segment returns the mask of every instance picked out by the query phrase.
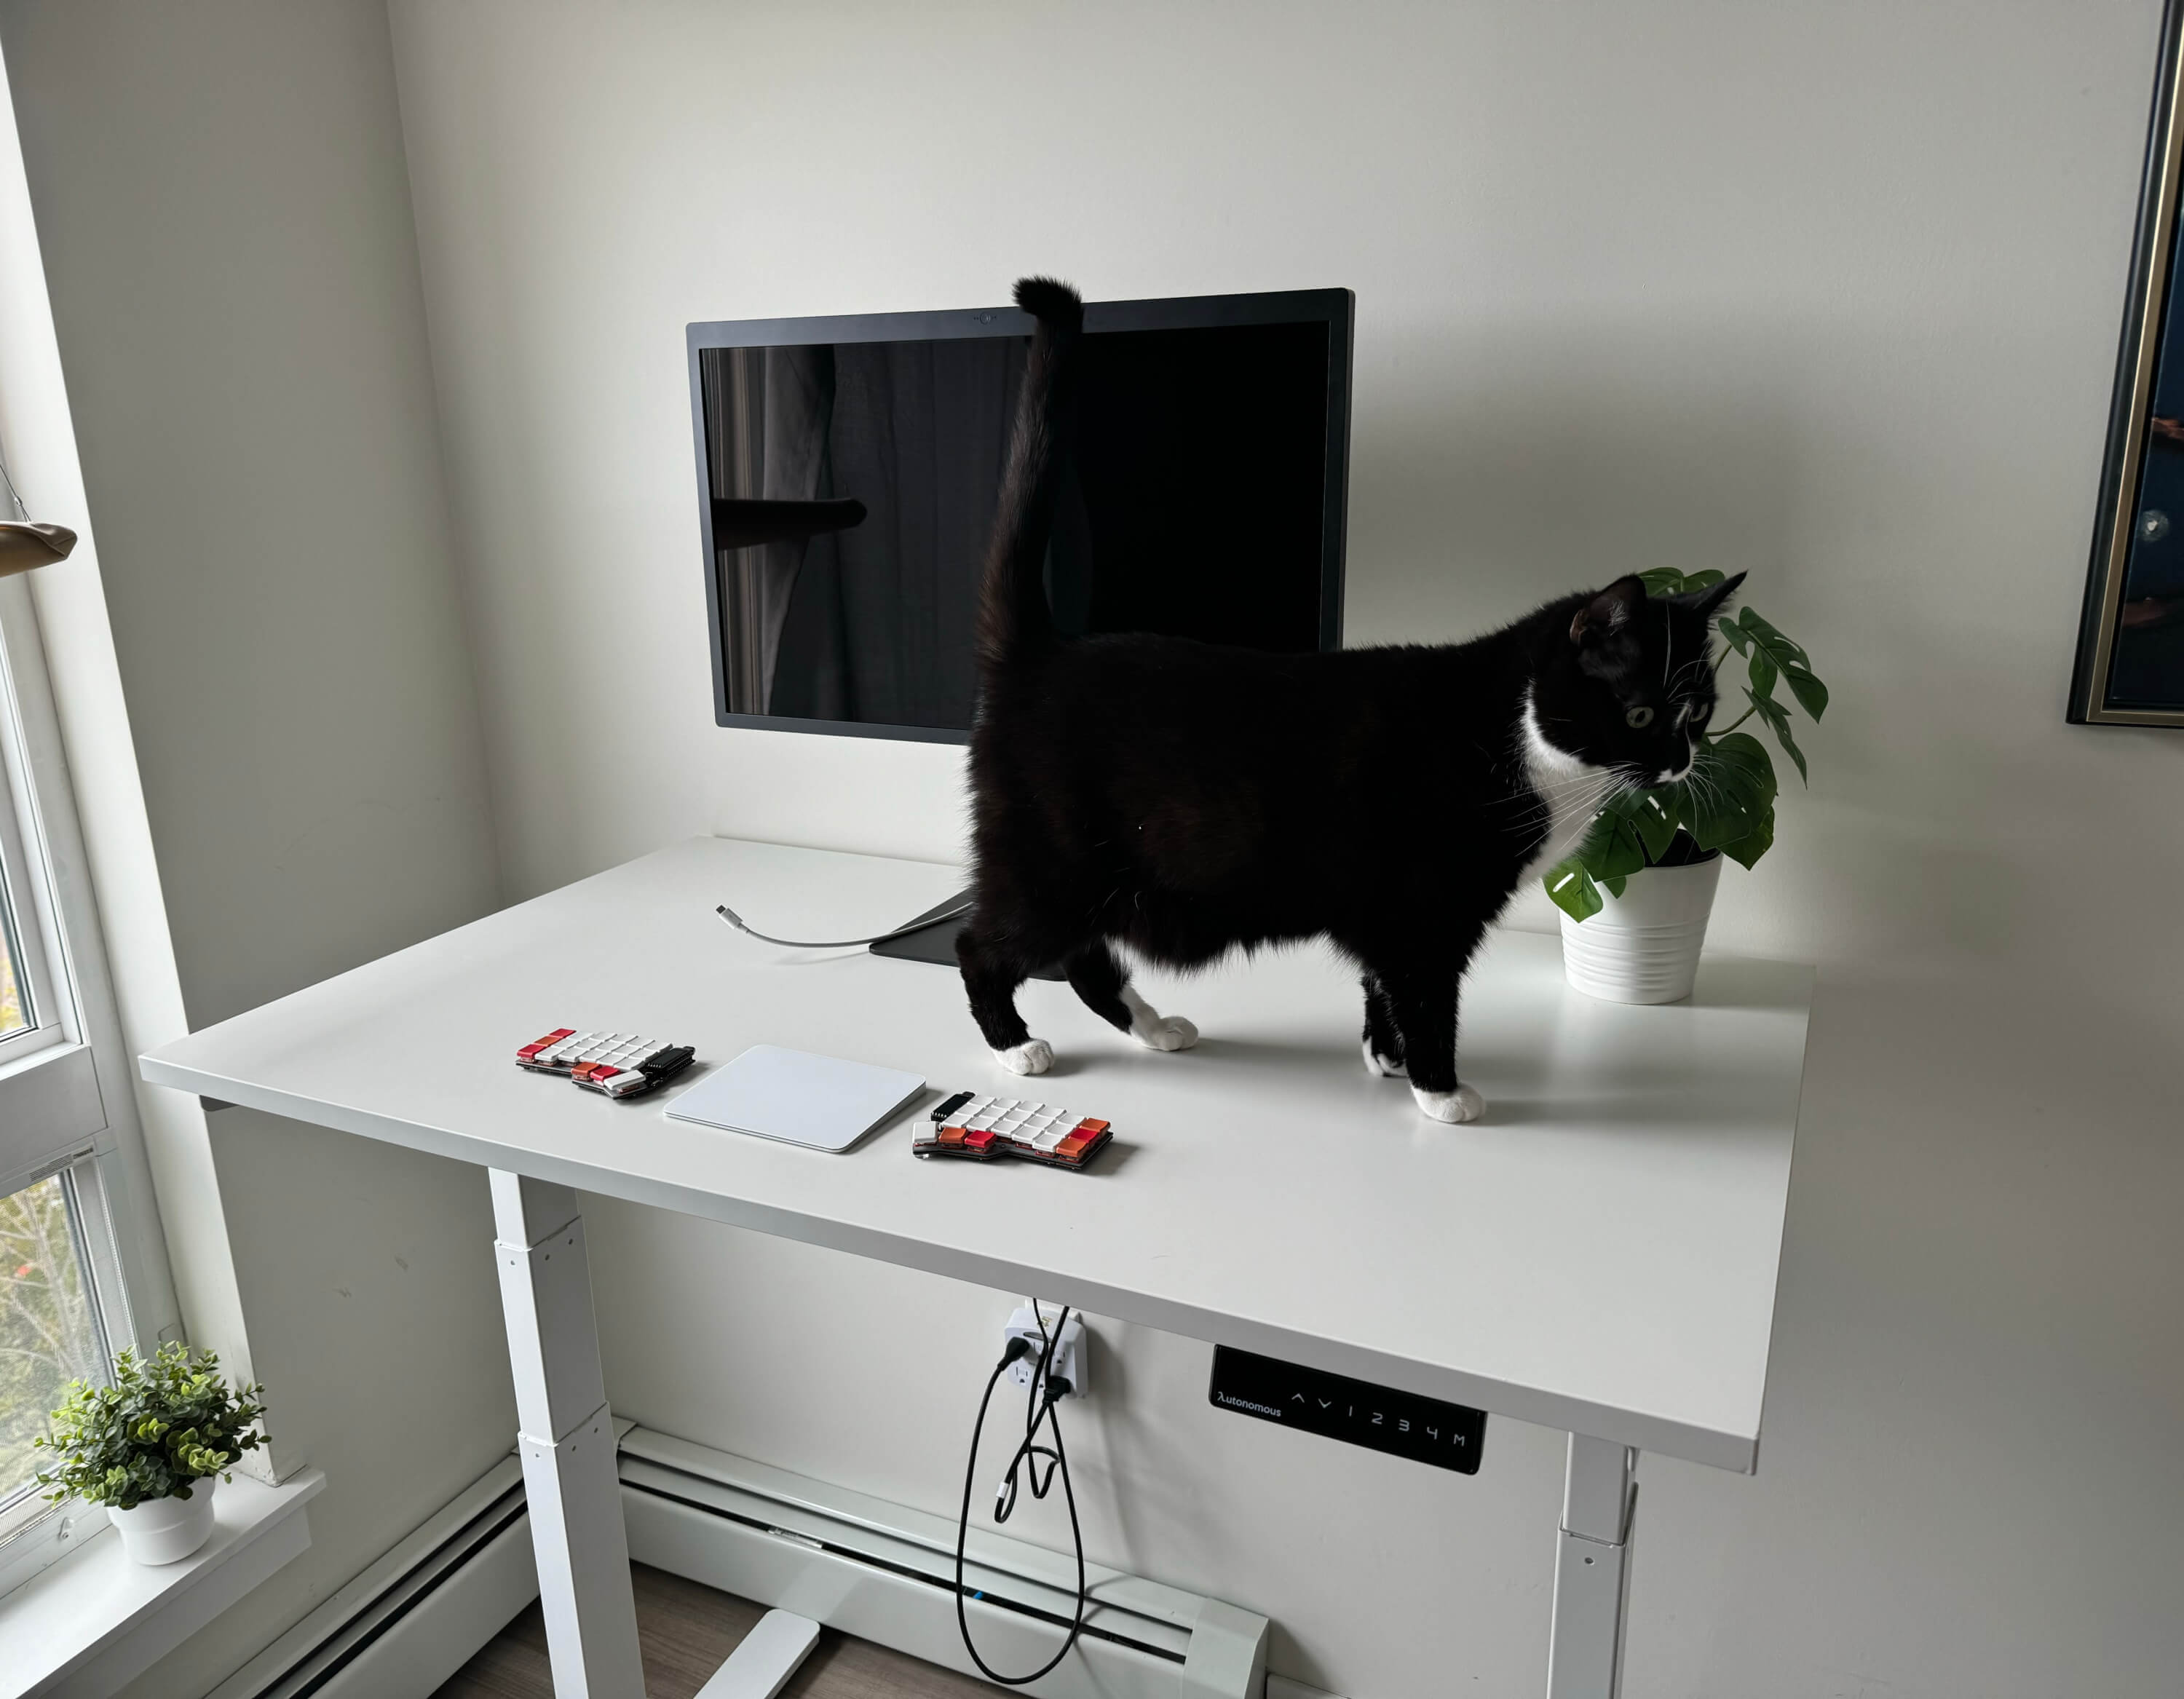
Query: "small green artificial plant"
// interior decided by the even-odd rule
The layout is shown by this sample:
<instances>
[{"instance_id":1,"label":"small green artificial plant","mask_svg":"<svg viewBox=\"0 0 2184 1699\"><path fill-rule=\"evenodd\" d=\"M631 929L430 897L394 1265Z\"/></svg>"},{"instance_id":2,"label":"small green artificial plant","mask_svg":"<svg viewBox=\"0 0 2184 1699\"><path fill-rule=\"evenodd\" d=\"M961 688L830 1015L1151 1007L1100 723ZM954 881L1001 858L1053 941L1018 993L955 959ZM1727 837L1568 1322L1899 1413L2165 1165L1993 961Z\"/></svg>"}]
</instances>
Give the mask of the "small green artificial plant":
<instances>
[{"instance_id":1,"label":"small green artificial plant","mask_svg":"<svg viewBox=\"0 0 2184 1699\"><path fill-rule=\"evenodd\" d=\"M1828 704L1828 690L1813 672L1806 651L1747 606L1733 617L1719 617L1716 627L1735 651L1748 660L1747 709L1720 730L1701 734L1690 774L1670 786L1623 788L1603 802L1576 851L1549 869L1542 878L1549 896L1563 911L1581 922L1605 906L1599 886L1621 898L1629 877L1651 866L1688 864L1715 850L1749 868L1772 846L1777 781L1770 752L1758 738L1736 728L1757 716L1807 780L1807 760L1793 738L1788 707L1774 693L1781 682L1813 721L1819 721ZM1670 567L1641 573L1649 597L1664 597L1702 590L1724 581L1723 572L1708 570L1687 576Z\"/></svg>"},{"instance_id":2,"label":"small green artificial plant","mask_svg":"<svg viewBox=\"0 0 2184 1699\"><path fill-rule=\"evenodd\" d=\"M143 1360L125 1348L116 1361L114 1384L100 1386L80 1379L70 1382L64 1404L53 1413L53 1433L31 1442L58 1454L55 1465L36 1477L54 1502L78 1495L88 1502L125 1509L166 1497L191 1498L192 1482L215 1475L231 1481L229 1471L243 1453L265 1445L261 1385L240 1384L231 1393L211 1351L195 1355L177 1341Z\"/></svg>"}]
</instances>

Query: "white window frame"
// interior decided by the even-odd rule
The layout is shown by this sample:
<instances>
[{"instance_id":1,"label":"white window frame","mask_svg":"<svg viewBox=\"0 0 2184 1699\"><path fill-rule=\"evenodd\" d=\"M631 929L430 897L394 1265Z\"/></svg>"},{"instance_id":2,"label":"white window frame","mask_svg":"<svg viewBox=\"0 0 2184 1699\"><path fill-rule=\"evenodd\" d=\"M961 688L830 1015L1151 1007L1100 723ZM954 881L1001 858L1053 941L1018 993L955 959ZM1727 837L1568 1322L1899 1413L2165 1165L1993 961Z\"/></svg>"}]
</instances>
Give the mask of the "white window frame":
<instances>
[{"instance_id":1,"label":"white window frame","mask_svg":"<svg viewBox=\"0 0 2184 1699\"><path fill-rule=\"evenodd\" d=\"M181 1334L179 1312L136 1109L131 1062L122 1038L34 604L24 577L0 581L0 857L4 857L17 927L18 961L36 1025L0 1040L0 1195L58 1174L70 1191L99 1324L109 1353L129 1346L144 1353ZM32 1492L0 1500L0 1593L5 1593L71 1550L86 1508L77 1500L48 1507Z\"/></svg>"},{"instance_id":2,"label":"white window frame","mask_svg":"<svg viewBox=\"0 0 2184 1699\"><path fill-rule=\"evenodd\" d=\"M35 826L29 787L9 783L6 806L0 808L0 893L10 899L15 937L0 936L0 944L9 943L20 994L31 1020L27 1028L0 1035L0 1175L9 1170L7 1130L14 1120L8 1098L8 1082L22 1072L17 1064L34 1054L77 1040L70 1022L64 1018L70 1000L60 993L53 972L60 959L58 934L51 904L39 901L41 881L35 879L25 839ZM13 734L16 716L0 705L0 772L12 773L28 760L20 736ZM10 695L3 660L0 660L0 694ZM0 912L0 935L9 931L7 914Z\"/></svg>"}]
</instances>

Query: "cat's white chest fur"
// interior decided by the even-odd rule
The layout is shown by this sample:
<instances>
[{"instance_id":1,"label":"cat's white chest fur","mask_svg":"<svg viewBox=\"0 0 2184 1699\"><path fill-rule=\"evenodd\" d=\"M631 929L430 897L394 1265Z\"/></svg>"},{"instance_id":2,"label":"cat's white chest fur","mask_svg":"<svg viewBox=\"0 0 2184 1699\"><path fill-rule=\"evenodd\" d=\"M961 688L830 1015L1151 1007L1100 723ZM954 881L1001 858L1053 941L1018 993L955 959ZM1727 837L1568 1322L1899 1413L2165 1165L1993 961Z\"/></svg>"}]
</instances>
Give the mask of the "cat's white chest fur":
<instances>
[{"instance_id":1,"label":"cat's white chest fur","mask_svg":"<svg viewBox=\"0 0 2184 1699\"><path fill-rule=\"evenodd\" d=\"M1552 744L1540 728L1528 688L1518 726L1526 778L1540 799L1547 818L1546 837L1518 880L1519 890L1574 850L1601 804L1615 785L1614 770L1594 766Z\"/></svg>"}]
</instances>

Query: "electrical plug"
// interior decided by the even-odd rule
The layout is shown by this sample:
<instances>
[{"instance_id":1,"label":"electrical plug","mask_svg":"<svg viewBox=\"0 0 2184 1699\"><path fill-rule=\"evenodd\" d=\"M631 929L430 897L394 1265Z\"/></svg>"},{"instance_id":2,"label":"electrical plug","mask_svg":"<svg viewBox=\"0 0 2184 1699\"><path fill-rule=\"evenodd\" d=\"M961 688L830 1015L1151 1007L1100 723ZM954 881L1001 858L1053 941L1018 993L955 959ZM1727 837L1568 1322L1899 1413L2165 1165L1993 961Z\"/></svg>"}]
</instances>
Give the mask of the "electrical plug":
<instances>
[{"instance_id":1,"label":"electrical plug","mask_svg":"<svg viewBox=\"0 0 2184 1699\"><path fill-rule=\"evenodd\" d=\"M1066 1384L1070 1396L1084 1396L1088 1390L1086 1373L1086 1332L1080 1312L1072 1309L1060 1329L1047 1368L1048 1379ZM1028 1390L1034 1385L1040 1352L1045 1347L1039 1320L1028 1300L1014 1311L1005 1329L1005 1341L1028 1340L1029 1351L1013 1361L1006 1372L1011 1384ZM1045 1334L1053 1338L1059 1306L1048 1305Z\"/></svg>"}]
</instances>

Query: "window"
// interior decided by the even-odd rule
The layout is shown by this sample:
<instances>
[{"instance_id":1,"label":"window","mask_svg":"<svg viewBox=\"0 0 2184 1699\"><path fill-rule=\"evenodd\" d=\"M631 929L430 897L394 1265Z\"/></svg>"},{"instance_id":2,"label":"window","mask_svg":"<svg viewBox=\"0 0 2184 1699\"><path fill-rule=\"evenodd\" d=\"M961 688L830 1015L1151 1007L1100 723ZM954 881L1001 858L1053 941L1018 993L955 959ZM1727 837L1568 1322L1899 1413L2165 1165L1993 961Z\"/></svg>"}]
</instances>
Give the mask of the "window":
<instances>
[{"instance_id":1,"label":"window","mask_svg":"<svg viewBox=\"0 0 2184 1699\"><path fill-rule=\"evenodd\" d=\"M18 947L15 944L12 908L4 879L0 877L0 1038L22 1030L34 1024L33 1012L26 1009L20 978L14 966Z\"/></svg>"},{"instance_id":2,"label":"window","mask_svg":"<svg viewBox=\"0 0 2184 1699\"><path fill-rule=\"evenodd\" d=\"M52 1175L0 1200L0 1482L17 1485L33 1477L41 1461L33 1451L33 1440L47 1430L47 1413L59 1403L70 1381L105 1379L109 1354L98 1318L77 1223L81 1212L65 1173Z\"/></svg>"},{"instance_id":3,"label":"window","mask_svg":"<svg viewBox=\"0 0 2184 1699\"><path fill-rule=\"evenodd\" d=\"M41 1024L50 1018L53 998L36 984L36 957L24 949L16 893L27 886L27 869L21 844L20 822L0 819L0 1059L35 1048L41 1033L51 1039L56 1029Z\"/></svg>"},{"instance_id":4,"label":"window","mask_svg":"<svg viewBox=\"0 0 2184 1699\"><path fill-rule=\"evenodd\" d=\"M31 1448L70 1379L108 1378L113 1353L125 1345L146 1350L175 1333L175 1306L136 1123L127 1061L111 998L33 604L21 578L0 582L0 1592L66 1551L70 1507L46 1505L33 1479L42 1457Z\"/></svg>"}]
</instances>

